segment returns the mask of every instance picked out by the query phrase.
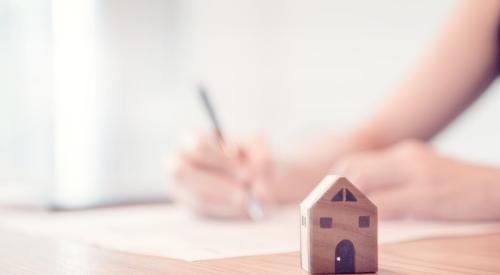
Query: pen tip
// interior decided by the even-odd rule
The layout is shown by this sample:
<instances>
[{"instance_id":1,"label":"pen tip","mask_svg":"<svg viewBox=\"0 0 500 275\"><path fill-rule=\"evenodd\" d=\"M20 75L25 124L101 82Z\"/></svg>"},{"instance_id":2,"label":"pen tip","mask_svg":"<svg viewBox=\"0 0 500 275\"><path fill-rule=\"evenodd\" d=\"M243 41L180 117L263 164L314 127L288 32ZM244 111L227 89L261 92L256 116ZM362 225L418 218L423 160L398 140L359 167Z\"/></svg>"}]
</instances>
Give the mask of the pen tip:
<instances>
[{"instance_id":1,"label":"pen tip","mask_svg":"<svg viewBox=\"0 0 500 275\"><path fill-rule=\"evenodd\" d=\"M261 205L254 199L250 199L248 206L248 214L250 218L254 221L258 221L263 219L264 217L264 212Z\"/></svg>"}]
</instances>

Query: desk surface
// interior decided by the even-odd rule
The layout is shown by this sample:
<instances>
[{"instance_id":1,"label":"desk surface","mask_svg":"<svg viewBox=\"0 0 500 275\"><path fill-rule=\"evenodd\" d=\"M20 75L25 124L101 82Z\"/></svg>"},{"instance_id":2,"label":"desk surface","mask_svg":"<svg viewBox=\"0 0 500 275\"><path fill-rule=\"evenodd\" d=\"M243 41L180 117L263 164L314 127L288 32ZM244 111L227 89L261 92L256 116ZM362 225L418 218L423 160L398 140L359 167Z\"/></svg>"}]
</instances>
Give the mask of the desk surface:
<instances>
[{"instance_id":1,"label":"desk surface","mask_svg":"<svg viewBox=\"0 0 500 275\"><path fill-rule=\"evenodd\" d=\"M285 275L302 274L309 274L299 269L299 252L282 254L245 257L206 261L190 262L111 251L88 245L69 241L35 237L0 230L0 274L25 275L32 275L49 274L53 275L70 274L74 275L83 274L118 274L122 275L139 274L161 275L170 274L182 275L187 274L281 274ZM500 234L493 234L480 236L423 240L396 244L382 245L379 252L379 274L441 274L445 273L462 274L500 274Z\"/></svg>"}]
</instances>

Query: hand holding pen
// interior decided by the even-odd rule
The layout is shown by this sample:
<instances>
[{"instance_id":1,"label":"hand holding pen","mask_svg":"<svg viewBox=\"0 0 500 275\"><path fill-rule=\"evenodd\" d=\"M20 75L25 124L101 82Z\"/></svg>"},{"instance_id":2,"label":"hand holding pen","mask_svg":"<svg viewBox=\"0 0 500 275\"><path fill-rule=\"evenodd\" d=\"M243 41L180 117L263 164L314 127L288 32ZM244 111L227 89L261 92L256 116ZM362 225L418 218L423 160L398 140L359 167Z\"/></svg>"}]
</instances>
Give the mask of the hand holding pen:
<instances>
[{"instance_id":1,"label":"hand holding pen","mask_svg":"<svg viewBox=\"0 0 500 275\"><path fill-rule=\"evenodd\" d=\"M264 209L268 209L273 203L272 178L271 168L272 164L270 150L263 138L255 138L244 144L236 145L226 141L211 104L204 91L200 91L200 95L213 127L212 132L184 138L185 143L181 150L177 153L171 169L173 178L172 194L176 200L187 205L196 212L204 216L223 218L240 218L245 217L254 220L262 219L264 215Z\"/></svg>"},{"instance_id":2,"label":"hand holding pen","mask_svg":"<svg viewBox=\"0 0 500 275\"><path fill-rule=\"evenodd\" d=\"M247 157L244 151L237 150L233 153L229 148L226 143L219 121L216 115L215 110L206 90L203 86L200 86L198 90L200 97L209 117L220 148L224 155L231 159L235 160L237 164L245 166L248 161ZM252 179L248 177L240 177L236 178L243 183L244 187L247 191L247 213L249 217L253 220L259 220L263 218L264 213L262 207L255 197L252 191L251 181ZM238 168L237 171L241 171Z\"/></svg>"}]
</instances>

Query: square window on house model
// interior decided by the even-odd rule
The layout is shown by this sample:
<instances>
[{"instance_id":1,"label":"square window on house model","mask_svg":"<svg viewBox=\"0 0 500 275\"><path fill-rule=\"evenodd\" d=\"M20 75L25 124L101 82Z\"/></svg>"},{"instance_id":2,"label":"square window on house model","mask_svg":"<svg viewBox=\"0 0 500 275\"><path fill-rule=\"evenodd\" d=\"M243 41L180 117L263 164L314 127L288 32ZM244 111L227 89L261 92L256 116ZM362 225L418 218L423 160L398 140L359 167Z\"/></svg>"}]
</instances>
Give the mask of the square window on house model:
<instances>
[{"instance_id":1,"label":"square window on house model","mask_svg":"<svg viewBox=\"0 0 500 275\"><path fill-rule=\"evenodd\" d=\"M320 227L323 228L332 228L332 218L328 217L321 217L320 220Z\"/></svg>"},{"instance_id":2,"label":"square window on house model","mask_svg":"<svg viewBox=\"0 0 500 275\"><path fill-rule=\"evenodd\" d=\"M368 216L359 216L358 225L361 228L368 228L370 225L370 217Z\"/></svg>"}]
</instances>

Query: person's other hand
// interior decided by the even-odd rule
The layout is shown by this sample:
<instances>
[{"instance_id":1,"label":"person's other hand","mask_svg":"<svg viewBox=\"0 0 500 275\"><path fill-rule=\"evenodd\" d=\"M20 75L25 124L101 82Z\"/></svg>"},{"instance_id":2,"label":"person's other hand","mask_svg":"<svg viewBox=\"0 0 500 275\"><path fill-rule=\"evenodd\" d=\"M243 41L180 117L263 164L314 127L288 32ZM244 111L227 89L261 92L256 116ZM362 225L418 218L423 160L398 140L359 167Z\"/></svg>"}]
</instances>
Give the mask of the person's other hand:
<instances>
[{"instance_id":1,"label":"person's other hand","mask_svg":"<svg viewBox=\"0 0 500 275\"><path fill-rule=\"evenodd\" d=\"M169 170L172 181L171 194L175 200L188 206L198 214L205 216L223 218L244 218L248 216L249 193L267 210L274 202L271 188L272 174L272 167L271 154L266 140L261 137L254 138L250 142L239 145L228 145L222 148L215 135L201 134L190 138L178 152L173 156Z\"/></svg>"},{"instance_id":2,"label":"person's other hand","mask_svg":"<svg viewBox=\"0 0 500 275\"><path fill-rule=\"evenodd\" d=\"M497 182L499 178L499 171L495 168L470 164L444 157L435 153L426 143L411 140L402 142L383 150L357 153L343 158L334 165L331 172L347 177L369 197L378 206L380 218L399 218L412 217L426 219L464 220L490 220L499 218L499 212L493 206L488 203L497 200L500 186Z\"/></svg>"}]
</instances>

